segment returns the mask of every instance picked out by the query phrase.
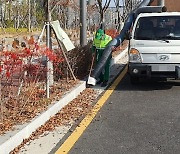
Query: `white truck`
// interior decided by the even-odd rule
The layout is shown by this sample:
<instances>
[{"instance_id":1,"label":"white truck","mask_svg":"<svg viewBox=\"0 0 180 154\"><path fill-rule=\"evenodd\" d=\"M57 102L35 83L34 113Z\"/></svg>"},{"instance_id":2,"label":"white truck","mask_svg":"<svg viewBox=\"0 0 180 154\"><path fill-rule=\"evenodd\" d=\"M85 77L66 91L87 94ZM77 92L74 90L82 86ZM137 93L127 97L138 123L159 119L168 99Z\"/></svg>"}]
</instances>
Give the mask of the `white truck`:
<instances>
[{"instance_id":1,"label":"white truck","mask_svg":"<svg viewBox=\"0 0 180 154\"><path fill-rule=\"evenodd\" d=\"M131 83L137 83L140 78L162 78L166 79L169 78L180 79L180 12L163 12L161 13L142 13L138 15L134 23L131 34L130 38L129 57L129 67L128 72L130 76Z\"/></svg>"}]
</instances>

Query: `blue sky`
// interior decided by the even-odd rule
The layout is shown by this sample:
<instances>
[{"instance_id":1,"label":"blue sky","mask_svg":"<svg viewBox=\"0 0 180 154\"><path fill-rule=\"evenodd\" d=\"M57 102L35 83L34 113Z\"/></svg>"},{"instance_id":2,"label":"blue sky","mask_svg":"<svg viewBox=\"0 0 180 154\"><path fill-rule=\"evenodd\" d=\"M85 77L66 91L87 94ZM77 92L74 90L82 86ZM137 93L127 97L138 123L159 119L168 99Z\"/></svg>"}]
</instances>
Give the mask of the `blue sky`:
<instances>
[{"instance_id":1,"label":"blue sky","mask_svg":"<svg viewBox=\"0 0 180 154\"><path fill-rule=\"evenodd\" d=\"M114 1L115 0L111 0L110 7L114 7L115 6ZM124 0L118 0L120 1L120 5L122 5ZM103 0L103 2L104 4L106 0Z\"/></svg>"}]
</instances>

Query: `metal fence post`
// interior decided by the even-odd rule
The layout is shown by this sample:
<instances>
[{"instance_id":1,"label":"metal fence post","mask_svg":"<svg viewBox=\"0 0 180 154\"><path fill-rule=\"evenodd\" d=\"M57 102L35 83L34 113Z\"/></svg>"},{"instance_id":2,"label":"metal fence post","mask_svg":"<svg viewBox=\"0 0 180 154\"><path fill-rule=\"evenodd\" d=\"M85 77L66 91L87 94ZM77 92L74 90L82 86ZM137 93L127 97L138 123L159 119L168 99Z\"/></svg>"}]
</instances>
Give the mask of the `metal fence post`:
<instances>
[{"instance_id":1,"label":"metal fence post","mask_svg":"<svg viewBox=\"0 0 180 154\"><path fill-rule=\"evenodd\" d=\"M49 0L47 0L47 8L46 12L47 10L46 15L47 20L46 27L46 44L47 48L51 50L52 48L51 36L51 32L50 21L51 21L50 8ZM49 88L53 83L53 67L52 62L50 62L48 57L46 57L47 68L46 83L46 97L48 98L50 97Z\"/></svg>"}]
</instances>

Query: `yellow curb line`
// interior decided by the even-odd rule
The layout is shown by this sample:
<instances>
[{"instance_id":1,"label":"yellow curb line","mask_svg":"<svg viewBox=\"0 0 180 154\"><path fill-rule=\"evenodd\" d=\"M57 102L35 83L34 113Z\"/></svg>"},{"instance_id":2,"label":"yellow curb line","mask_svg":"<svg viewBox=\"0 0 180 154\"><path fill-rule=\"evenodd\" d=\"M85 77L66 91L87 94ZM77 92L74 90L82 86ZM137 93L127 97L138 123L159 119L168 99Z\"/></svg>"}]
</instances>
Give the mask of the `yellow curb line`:
<instances>
[{"instance_id":1,"label":"yellow curb line","mask_svg":"<svg viewBox=\"0 0 180 154\"><path fill-rule=\"evenodd\" d=\"M79 138L92 121L96 115L98 111L99 111L110 96L115 89L116 87L125 75L127 72L127 65L124 70L122 72L109 88L108 88L104 94L95 105L88 115L83 119L79 125L74 131L61 146L56 152L55 154L57 154L68 153Z\"/></svg>"}]
</instances>

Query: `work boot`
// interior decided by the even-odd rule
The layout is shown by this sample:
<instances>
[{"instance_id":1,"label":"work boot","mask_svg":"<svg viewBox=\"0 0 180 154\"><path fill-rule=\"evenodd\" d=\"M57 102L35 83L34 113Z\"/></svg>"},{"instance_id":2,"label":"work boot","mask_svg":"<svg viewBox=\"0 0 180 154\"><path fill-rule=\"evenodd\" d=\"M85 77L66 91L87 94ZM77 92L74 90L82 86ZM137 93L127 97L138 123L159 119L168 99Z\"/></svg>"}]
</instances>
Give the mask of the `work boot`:
<instances>
[{"instance_id":1,"label":"work boot","mask_svg":"<svg viewBox=\"0 0 180 154\"><path fill-rule=\"evenodd\" d=\"M94 85L86 84L86 88L92 88L93 86Z\"/></svg>"},{"instance_id":2,"label":"work boot","mask_svg":"<svg viewBox=\"0 0 180 154\"><path fill-rule=\"evenodd\" d=\"M109 81L103 81L103 84L102 82L101 87L106 87L108 82Z\"/></svg>"}]
</instances>

